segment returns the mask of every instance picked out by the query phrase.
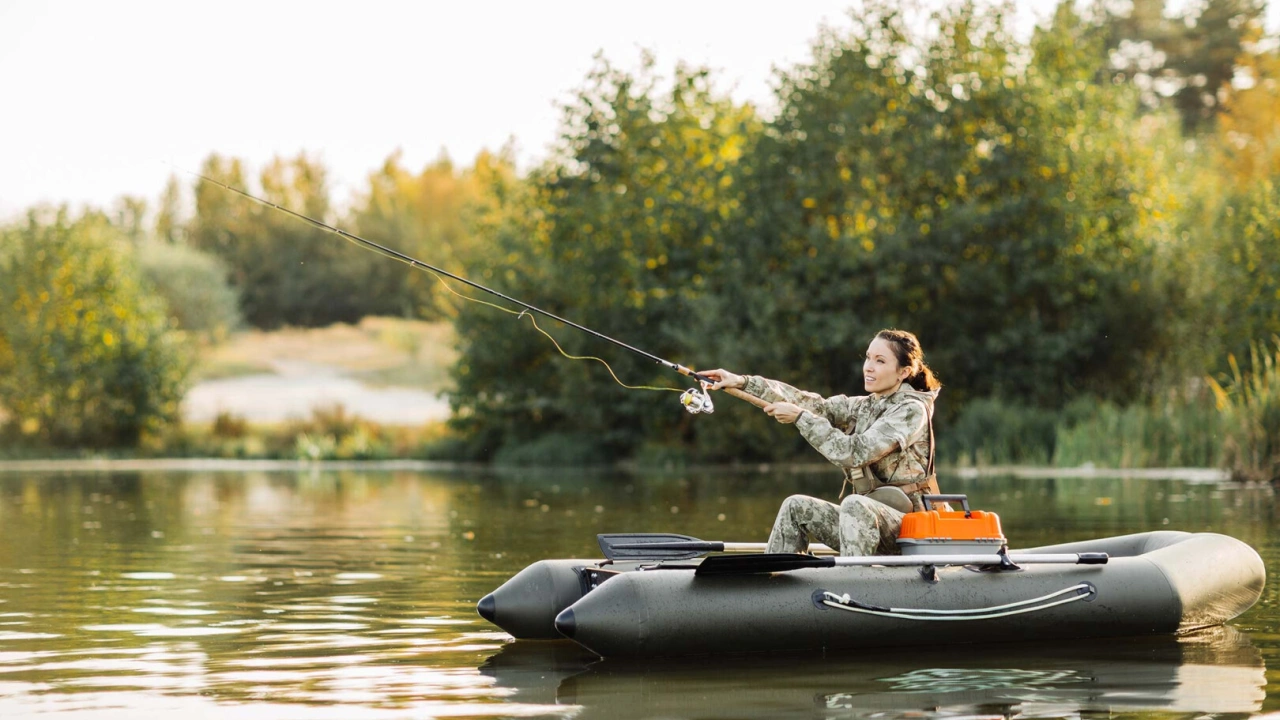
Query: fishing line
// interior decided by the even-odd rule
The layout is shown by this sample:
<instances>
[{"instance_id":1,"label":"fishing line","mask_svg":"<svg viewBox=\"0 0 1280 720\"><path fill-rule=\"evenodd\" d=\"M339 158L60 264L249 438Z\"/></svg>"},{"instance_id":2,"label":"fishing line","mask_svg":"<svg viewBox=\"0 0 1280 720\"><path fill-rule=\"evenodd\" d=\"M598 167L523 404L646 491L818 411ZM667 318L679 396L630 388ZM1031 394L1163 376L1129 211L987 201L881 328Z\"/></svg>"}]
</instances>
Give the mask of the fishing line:
<instances>
[{"instance_id":1,"label":"fishing line","mask_svg":"<svg viewBox=\"0 0 1280 720\"><path fill-rule=\"evenodd\" d=\"M491 307L509 314L518 315L517 320L527 316L536 330L548 338L562 356L572 360L594 360L603 364L618 385L628 389L682 392L679 388L651 386L635 386L629 385L620 380L607 361L595 356L577 356L567 353L553 336L537 324L535 316L527 310L518 312L481 299L468 296L457 291L448 285L443 278L434 272L428 270L447 291L463 299Z\"/></svg>"},{"instance_id":2,"label":"fishing line","mask_svg":"<svg viewBox=\"0 0 1280 720\"><path fill-rule=\"evenodd\" d=\"M714 383L712 379L697 373L688 368L666 360L605 335L442 269L422 262L405 254L251 194L243 190L196 172L170 166L262 205L285 213L318 228L332 233L362 248L430 273L447 290L458 297L522 317L528 315L535 329L550 340L563 357L573 360L594 360L603 364L615 381L621 386L628 389L682 392L679 388L662 387L642 385L634 386L622 382L606 360L593 356L577 356L567 353L552 335L538 326L534 314L539 314L612 343L706 384ZM462 294L448 285L445 277L486 292L524 308L519 312L487 301ZM682 401L693 413L692 401L686 401L682 395ZM702 402L710 403L704 392ZM698 391L685 390L685 396Z\"/></svg>"}]
</instances>

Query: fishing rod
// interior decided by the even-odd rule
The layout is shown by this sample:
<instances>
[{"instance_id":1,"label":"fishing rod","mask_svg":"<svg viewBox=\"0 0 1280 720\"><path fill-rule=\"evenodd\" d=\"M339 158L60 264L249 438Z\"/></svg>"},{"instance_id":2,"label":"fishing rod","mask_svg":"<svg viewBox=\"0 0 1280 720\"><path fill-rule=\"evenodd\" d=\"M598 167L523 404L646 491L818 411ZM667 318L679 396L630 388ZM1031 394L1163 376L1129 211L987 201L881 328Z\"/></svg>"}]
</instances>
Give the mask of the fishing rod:
<instances>
[{"instance_id":1,"label":"fishing rod","mask_svg":"<svg viewBox=\"0 0 1280 720\"><path fill-rule=\"evenodd\" d=\"M447 277L521 307L530 312L538 314L604 340L670 369L699 381L701 386L684 391L680 398L681 403L691 414L708 413L714 412L714 406L706 389L714 380L687 367L667 360L606 335L443 269L423 262L403 253L254 195L246 191L199 173L188 171L195 177L267 207L280 211L387 257L398 260L412 267ZM763 408L768 403L738 389L726 388L725 392Z\"/></svg>"}]
</instances>

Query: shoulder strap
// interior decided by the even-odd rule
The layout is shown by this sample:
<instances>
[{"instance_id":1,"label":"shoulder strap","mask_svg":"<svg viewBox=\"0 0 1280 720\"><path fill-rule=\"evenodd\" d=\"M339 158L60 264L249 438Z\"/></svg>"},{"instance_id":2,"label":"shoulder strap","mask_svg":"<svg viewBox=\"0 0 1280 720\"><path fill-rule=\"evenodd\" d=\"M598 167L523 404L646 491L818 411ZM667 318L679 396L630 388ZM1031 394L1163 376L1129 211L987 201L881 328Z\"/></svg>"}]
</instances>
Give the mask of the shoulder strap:
<instances>
[{"instance_id":1,"label":"shoulder strap","mask_svg":"<svg viewBox=\"0 0 1280 720\"><path fill-rule=\"evenodd\" d=\"M931 404L915 397L908 398L919 403L925 408L929 437L929 455L926 470L926 478L931 478L935 476L935 438L932 419L933 419L933 408Z\"/></svg>"},{"instance_id":2,"label":"shoulder strap","mask_svg":"<svg viewBox=\"0 0 1280 720\"><path fill-rule=\"evenodd\" d=\"M926 404L926 412L928 420L929 442L929 455L926 473L928 477L935 477L935 447L936 449L935 437L932 419L934 409Z\"/></svg>"}]
</instances>

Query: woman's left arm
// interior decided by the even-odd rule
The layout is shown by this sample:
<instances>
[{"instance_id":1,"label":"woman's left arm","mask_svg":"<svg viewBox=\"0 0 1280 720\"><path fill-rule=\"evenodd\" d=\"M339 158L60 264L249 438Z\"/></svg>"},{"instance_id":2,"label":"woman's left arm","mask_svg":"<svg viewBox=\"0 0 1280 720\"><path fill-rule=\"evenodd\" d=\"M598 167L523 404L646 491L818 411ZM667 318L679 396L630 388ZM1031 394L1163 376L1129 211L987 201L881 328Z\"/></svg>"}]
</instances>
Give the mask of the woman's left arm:
<instances>
[{"instance_id":1,"label":"woman's left arm","mask_svg":"<svg viewBox=\"0 0 1280 720\"><path fill-rule=\"evenodd\" d=\"M908 400L890 409L868 427L850 435L844 433L824 418L808 412L802 412L796 422L797 427L804 438L829 461L838 466L846 468L861 467L881 459L896 449L908 447L916 435L927 425L928 420L923 403Z\"/></svg>"}]
</instances>

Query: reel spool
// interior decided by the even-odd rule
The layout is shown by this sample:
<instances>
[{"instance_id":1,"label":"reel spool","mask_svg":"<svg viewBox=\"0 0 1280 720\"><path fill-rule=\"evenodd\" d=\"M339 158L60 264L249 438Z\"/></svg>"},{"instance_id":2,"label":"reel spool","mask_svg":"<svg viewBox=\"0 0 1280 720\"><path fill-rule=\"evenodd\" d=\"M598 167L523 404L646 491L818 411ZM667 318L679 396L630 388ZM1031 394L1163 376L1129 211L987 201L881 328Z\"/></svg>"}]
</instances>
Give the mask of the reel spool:
<instances>
[{"instance_id":1,"label":"reel spool","mask_svg":"<svg viewBox=\"0 0 1280 720\"><path fill-rule=\"evenodd\" d=\"M704 389L695 387L687 390L680 395L680 402L690 414L709 414L714 412L714 405L710 396Z\"/></svg>"}]
</instances>

